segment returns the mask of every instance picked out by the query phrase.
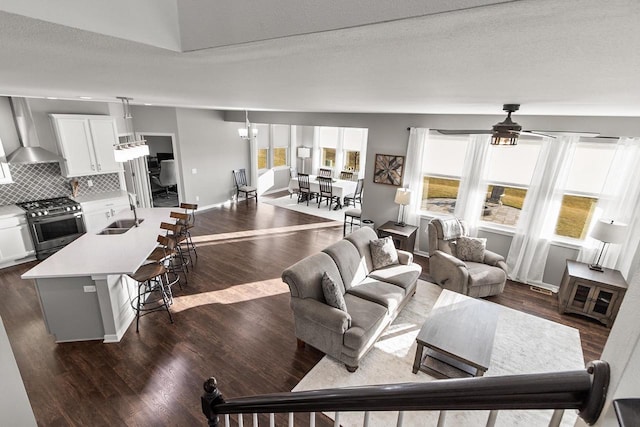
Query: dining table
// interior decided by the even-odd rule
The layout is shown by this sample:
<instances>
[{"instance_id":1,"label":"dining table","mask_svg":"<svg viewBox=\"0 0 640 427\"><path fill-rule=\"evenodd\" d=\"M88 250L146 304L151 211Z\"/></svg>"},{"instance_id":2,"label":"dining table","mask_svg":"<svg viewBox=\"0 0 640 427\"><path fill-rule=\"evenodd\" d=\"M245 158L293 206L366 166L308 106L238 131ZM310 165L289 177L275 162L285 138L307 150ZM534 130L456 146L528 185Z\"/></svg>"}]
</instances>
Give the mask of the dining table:
<instances>
[{"instance_id":1,"label":"dining table","mask_svg":"<svg viewBox=\"0 0 640 427\"><path fill-rule=\"evenodd\" d=\"M354 195L358 181L344 180L332 178L332 183L333 195L338 197L339 202L335 209L341 209L344 204L344 197L353 193ZM317 175L309 175L310 192L320 193L320 188ZM289 182L289 191L294 192L299 188L298 179L297 177L292 177Z\"/></svg>"}]
</instances>

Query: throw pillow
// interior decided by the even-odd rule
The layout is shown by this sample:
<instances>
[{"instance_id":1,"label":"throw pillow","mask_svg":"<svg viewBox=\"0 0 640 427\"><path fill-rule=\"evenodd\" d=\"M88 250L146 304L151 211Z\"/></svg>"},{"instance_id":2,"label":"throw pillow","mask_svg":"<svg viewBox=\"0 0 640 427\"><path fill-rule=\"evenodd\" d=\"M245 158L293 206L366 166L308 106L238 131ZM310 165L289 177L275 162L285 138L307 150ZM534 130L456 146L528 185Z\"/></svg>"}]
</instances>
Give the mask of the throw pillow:
<instances>
[{"instance_id":1,"label":"throw pillow","mask_svg":"<svg viewBox=\"0 0 640 427\"><path fill-rule=\"evenodd\" d=\"M484 258L484 253L486 246L486 238L480 238L464 237L458 237L456 245L457 247L457 254L458 258L464 261L483 262Z\"/></svg>"},{"instance_id":2,"label":"throw pillow","mask_svg":"<svg viewBox=\"0 0 640 427\"><path fill-rule=\"evenodd\" d=\"M322 288L325 299L328 305L332 306L345 312L347 312L347 309L343 294L340 288L330 276L325 272L322 277Z\"/></svg>"},{"instance_id":3,"label":"throw pillow","mask_svg":"<svg viewBox=\"0 0 640 427\"><path fill-rule=\"evenodd\" d=\"M387 235L387 237L370 241L370 250L374 269L379 269L391 265L399 263L398 254L391 237Z\"/></svg>"}]
</instances>

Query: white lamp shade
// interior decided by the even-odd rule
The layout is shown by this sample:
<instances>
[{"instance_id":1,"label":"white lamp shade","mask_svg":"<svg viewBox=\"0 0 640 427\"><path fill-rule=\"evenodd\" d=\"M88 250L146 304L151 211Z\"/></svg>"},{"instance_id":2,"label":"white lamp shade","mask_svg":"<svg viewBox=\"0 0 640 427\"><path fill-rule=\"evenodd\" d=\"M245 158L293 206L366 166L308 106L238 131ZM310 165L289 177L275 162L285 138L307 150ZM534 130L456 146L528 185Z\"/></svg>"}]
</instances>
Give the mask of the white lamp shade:
<instances>
[{"instance_id":1,"label":"white lamp shade","mask_svg":"<svg viewBox=\"0 0 640 427\"><path fill-rule=\"evenodd\" d=\"M298 147L297 152L298 157L301 158L308 158L311 156L311 152L310 148L306 147Z\"/></svg>"},{"instance_id":2,"label":"white lamp shade","mask_svg":"<svg viewBox=\"0 0 640 427\"><path fill-rule=\"evenodd\" d=\"M403 205L408 205L410 204L411 194L411 190L409 189L404 188L400 188L398 189L397 189L394 201L396 204Z\"/></svg>"},{"instance_id":3,"label":"white lamp shade","mask_svg":"<svg viewBox=\"0 0 640 427\"><path fill-rule=\"evenodd\" d=\"M614 223L614 221L599 220L594 226L590 234L591 237L606 243L612 243L616 244L624 242L626 234L626 229L627 225L622 223Z\"/></svg>"}]
</instances>

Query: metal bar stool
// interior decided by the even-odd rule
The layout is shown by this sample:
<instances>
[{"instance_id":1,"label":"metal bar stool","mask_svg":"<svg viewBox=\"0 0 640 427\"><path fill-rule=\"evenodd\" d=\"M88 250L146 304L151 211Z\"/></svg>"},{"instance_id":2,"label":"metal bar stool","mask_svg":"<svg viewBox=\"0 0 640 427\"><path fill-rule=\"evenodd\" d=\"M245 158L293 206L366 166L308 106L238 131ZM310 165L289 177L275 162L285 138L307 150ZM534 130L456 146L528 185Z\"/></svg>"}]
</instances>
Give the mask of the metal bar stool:
<instances>
[{"instance_id":1,"label":"metal bar stool","mask_svg":"<svg viewBox=\"0 0 640 427\"><path fill-rule=\"evenodd\" d=\"M354 220L357 220L357 225L361 227L362 226L361 219L361 209L350 209L345 212L345 215L343 227L343 236L346 236L346 229L349 219L350 231L351 232L354 224Z\"/></svg>"},{"instance_id":2,"label":"metal bar stool","mask_svg":"<svg viewBox=\"0 0 640 427\"><path fill-rule=\"evenodd\" d=\"M184 209L185 213L189 215L189 218L186 227L188 235L188 239L190 246L190 250L192 250L197 258L198 257L195 244L193 242L191 235L190 230L195 227L196 221L196 212L198 208L198 204L186 203L180 203L180 208Z\"/></svg>"},{"instance_id":3,"label":"metal bar stool","mask_svg":"<svg viewBox=\"0 0 640 427\"><path fill-rule=\"evenodd\" d=\"M177 282L182 290L182 285L180 282L180 276L175 266L175 258L177 255L177 251L175 247L175 241L166 237L166 236L159 235L156 240L159 244L147 258L146 260L164 265L166 270L167 270L165 274L166 284L170 288ZM173 280L169 280L168 274L169 272L173 275Z\"/></svg>"},{"instance_id":4,"label":"metal bar stool","mask_svg":"<svg viewBox=\"0 0 640 427\"><path fill-rule=\"evenodd\" d=\"M186 248L189 253L190 259L193 261L190 254L193 251L197 259L197 253L195 250L195 246L193 243L189 230L189 216L187 213L171 212L170 217L177 220L176 223L181 226L180 234L181 238L181 242Z\"/></svg>"},{"instance_id":5,"label":"metal bar stool","mask_svg":"<svg viewBox=\"0 0 640 427\"><path fill-rule=\"evenodd\" d=\"M177 253L177 256L173 258L174 263L173 265L176 270L179 270L184 273L185 283L188 283L188 279L187 275L188 271L188 265L191 257L189 251L185 254L180 243L184 240L184 236L181 235L182 226L178 224L173 224L162 222L160 228L167 231L166 237L174 242Z\"/></svg>"},{"instance_id":6,"label":"metal bar stool","mask_svg":"<svg viewBox=\"0 0 640 427\"><path fill-rule=\"evenodd\" d=\"M136 332L139 332L139 318L154 311L166 310L168 314L171 324L173 320L169 307L173 301L170 288L163 283L162 278L166 273L165 267L161 264L152 263L143 265L132 274L127 275L138 282L138 289L137 296L131 301L131 305L136 313Z\"/></svg>"}]
</instances>

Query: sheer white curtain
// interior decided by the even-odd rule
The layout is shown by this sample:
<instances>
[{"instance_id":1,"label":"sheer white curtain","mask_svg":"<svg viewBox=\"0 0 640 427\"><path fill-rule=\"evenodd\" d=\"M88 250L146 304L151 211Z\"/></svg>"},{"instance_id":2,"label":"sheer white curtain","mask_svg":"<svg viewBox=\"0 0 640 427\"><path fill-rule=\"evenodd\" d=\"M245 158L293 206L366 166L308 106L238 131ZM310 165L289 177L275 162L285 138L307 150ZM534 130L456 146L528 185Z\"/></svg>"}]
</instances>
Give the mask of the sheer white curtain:
<instances>
[{"instance_id":1,"label":"sheer white curtain","mask_svg":"<svg viewBox=\"0 0 640 427\"><path fill-rule=\"evenodd\" d=\"M312 164L311 171L306 173L313 174L318 174L318 170L320 166L321 162L320 134L320 127L315 126L313 135L312 156L311 160Z\"/></svg>"},{"instance_id":2,"label":"sheer white curtain","mask_svg":"<svg viewBox=\"0 0 640 427\"><path fill-rule=\"evenodd\" d=\"M491 135L471 135L469 144L467 147L457 200L454 212L455 216L465 221L471 235L476 236L478 223L479 222L486 197L486 191L485 174L487 162L487 156L490 144Z\"/></svg>"},{"instance_id":3,"label":"sheer white curtain","mask_svg":"<svg viewBox=\"0 0 640 427\"><path fill-rule=\"evenodd\" d=\"M525 283L542 284L543 275L550 244L550 239L554 231L561 205L564 187L578 137L561 137L556 139L544 138L542 147L524 203L507 258L507 264L510 278Z\"/></svg>"},{"instance_id":4,"label":"sheer white curtain","mask_svg":"<svg viewBox=\"0 0 640 427\"><path fill-rule=\"evenodd\" d=\"M411 189L411 201L410 205L406 207L407 211L407 223L413 225L419 226L420 218L419 214L421 207L423 184L423 173L422 169L424 162L426 151L426 146L429 130L424 128L410 128L407 152L405 162L405 168L403 182L404 187ZM416 247L419 247L419 241L421 233L417 233L416 242Z\"/></svg>"},{"instance_id":5,"label":"sheer white curtain","mask_svg":"<svg viewBox=\"0 0 640 427\"><path fill-rule=\"evenodd\" d=\"M595 220L602 219L613 220L617 223L627 223L627 239L621 244L613 244L608 246L607 253L602 263L605 267L618 269L625 277L629 277L631 267L635 253L640 243L640 221L637 214L640 210L640 138L620 138L617 143L615 153L601 193L598 199L596 210ZM580 252L578 260L584 262L591 262L596 251L600 249L601 242L589 238Z\"/></svg>"}]
</instances>

